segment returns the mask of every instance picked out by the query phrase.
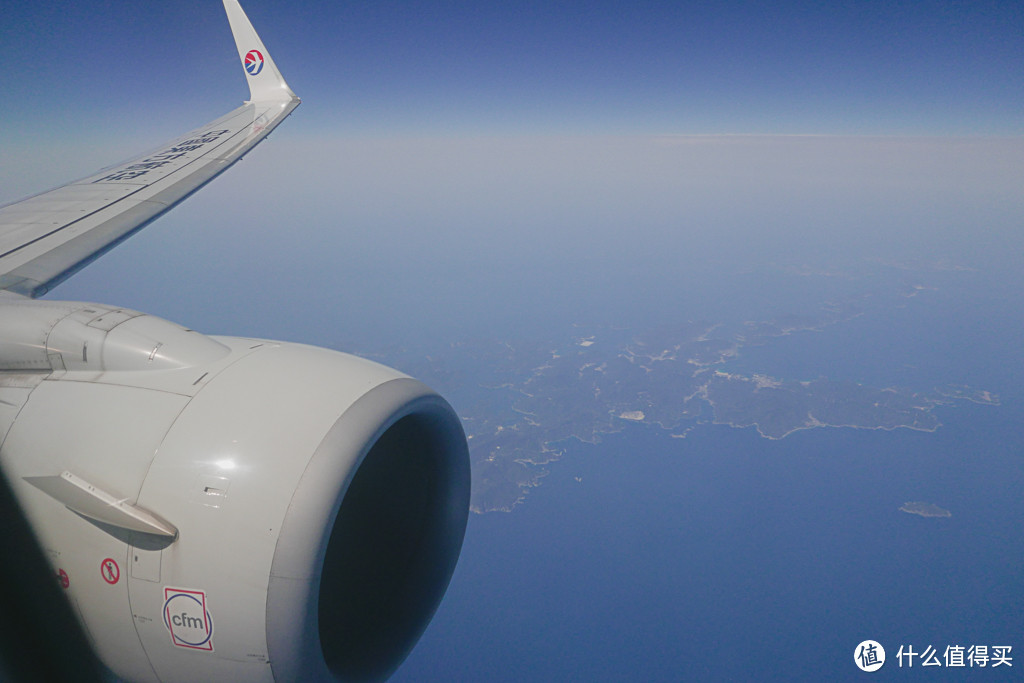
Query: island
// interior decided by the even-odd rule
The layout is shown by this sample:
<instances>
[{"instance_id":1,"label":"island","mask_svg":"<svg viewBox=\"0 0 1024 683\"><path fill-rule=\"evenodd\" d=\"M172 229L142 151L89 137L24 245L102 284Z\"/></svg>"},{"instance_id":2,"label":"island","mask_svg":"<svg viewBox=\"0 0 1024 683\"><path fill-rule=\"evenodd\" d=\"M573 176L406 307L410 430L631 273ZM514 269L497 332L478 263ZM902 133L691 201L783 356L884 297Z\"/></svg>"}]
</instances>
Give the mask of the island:
<instances>
[{"instance_id":1,"label":"island","mask_svg":"<svg viewBox=\"0 0 1024 683\"><path fill-rule=\"evenodd\" d=\"M934 504L925 502L906 502L898 509L906 513L918 515L924 517L952 517L951 512Z\"/></svg>"},{"instance_id":2,"label":"island","mask_svg":"<svg viewBox=\"0 0 1024 683\"><path fill-rule=\"evenodd\" d=\"M785 343L789 336L818 333L869 313L884 298L876 292L847 302L827 301L809 312L781 314L760 320L680 320L655 329L635 330L623 327L566 325L560 334L543 339L465 339L441 349L393 349L384 353L359 350L426 382L447 397L463 420L472 459L472 511L509 511L522 502L570 447L600 442L602 437L629 429L660 429L676 440L711 424L752 429L766 439L782 439L804 430L831 428L934 431L941 426L936 410L961 402L997 406L1000 398L990 391L957 384L929 388L874 386L842 377L787 378L735 367L748 348ZM921 503L907 503L901 510L925 516L948 516L947 510ZM901 283L890 291L891 305L904 306L906 287L925 292L921 285Z\"/></svg>"}]
</instances>

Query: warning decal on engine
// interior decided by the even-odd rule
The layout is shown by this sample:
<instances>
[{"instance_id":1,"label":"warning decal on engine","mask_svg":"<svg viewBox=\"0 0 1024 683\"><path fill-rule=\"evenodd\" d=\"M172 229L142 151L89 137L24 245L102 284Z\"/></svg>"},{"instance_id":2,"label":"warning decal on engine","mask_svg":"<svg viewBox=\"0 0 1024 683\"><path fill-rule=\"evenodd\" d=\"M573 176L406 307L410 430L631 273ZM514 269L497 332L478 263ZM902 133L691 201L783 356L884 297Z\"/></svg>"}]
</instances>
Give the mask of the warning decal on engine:
<instances>
[{"instance_id":1,"label":"warning decal on engine","mask_svg":"<svg viewBox=\"0 0 1024 683\"><path fill-rule=\"evenodd\" d=\"M200 590L165 587L164 592L165 601L163 609L163 620L175 646L213 652L213 621L211 616L205 591Z\"/></svg>"}]
</instances>

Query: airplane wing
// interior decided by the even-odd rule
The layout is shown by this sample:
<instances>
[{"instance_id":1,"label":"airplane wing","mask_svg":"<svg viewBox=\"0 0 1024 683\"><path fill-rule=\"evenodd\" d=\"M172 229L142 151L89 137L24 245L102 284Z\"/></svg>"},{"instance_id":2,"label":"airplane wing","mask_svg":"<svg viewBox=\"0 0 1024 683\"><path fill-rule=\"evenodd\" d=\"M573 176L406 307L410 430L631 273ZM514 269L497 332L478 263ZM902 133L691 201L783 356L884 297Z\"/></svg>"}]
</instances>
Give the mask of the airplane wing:
<instances>
[{"instance_id":1,"label":"airplane wing","mask_svg":"<svg viewBox=\"0 0 1024 683\"><path fill-rule=\"evenodd\" d=\"M109 678L136 681L235 680L272 681L385 680L411 652L444 597L461 549L468 517L471 480L467 444L461 420L448 403L429 388L395 370L339 352L284 342L209 336L144 313L96 303L26 299L40 295L214 178L266 136L298 103L235 0L223 0L250 88L250 101L224 116L134 160L0 209L0 550L8 570L0 570L0 680L84 680L90 662L74 666L74 641L60 635L80 625ZM36 583L55 580L71 605L64 616L33 595ZM40 541L43 567L21 555L23 520ZM46 656L56 643L67 661ZM43 642L41 656L32 655L31 642ZM17 505L25 518L4 510Z\"/></svg>"},{"instance_id":2,"label":"airplane wing","mask_svg":"<svg viewBox=\"0 0 1024 683\"><path fill-rule=\"evenodd\" d=\"M223 0L250 89L250 100L229 113L162 145L157 151L108 168L58 188L0 207L0 290L37 298L173 207L239 160L247 152L262 140L301 102L288 86L236 0Z\"/></svg>"}]
</instances>

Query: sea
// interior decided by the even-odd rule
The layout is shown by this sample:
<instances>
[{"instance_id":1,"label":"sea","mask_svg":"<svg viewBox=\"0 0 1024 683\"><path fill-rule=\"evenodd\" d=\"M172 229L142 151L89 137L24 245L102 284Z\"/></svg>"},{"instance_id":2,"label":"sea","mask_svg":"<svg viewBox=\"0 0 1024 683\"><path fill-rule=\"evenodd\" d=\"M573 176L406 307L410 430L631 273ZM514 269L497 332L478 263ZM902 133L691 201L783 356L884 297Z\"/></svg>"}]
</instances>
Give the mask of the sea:
<instances>
[{"instance_id":1,"label":"sea","mask_svg":"<svg viewBox=\"0 0 1024 683\"><path fill-rule=\"evenodd\" d=\"M942 425L936 432L827 428L798 431L780 440L765 439L754 430L702 422L680 440L655 427L635 425L596 444L570 443L565 456L513 512L471 515L462 557L445 599L420 643L393 681L767 681L814 680L1006 680L1018 678L1024 663L1024 441L1021 430L1023 393L1006 367L1020 367L1016 320L991 315L999 306L994 297L932 297L818 332L798 333L743 354L735 369L808 380L820 374L874 384L925 387L961 382L1001 394L1000 406L963 402L935 408ZM945 653L977 646L1009 646L1010 665L946 667ZM865 639L879 642L887 655L882 668L870 675L856 668L855 650ZM933 503L952 516L927 518L899 510L910 501ZM929 647L938 664L925 665Z\"/></svg>"}]
</instances>

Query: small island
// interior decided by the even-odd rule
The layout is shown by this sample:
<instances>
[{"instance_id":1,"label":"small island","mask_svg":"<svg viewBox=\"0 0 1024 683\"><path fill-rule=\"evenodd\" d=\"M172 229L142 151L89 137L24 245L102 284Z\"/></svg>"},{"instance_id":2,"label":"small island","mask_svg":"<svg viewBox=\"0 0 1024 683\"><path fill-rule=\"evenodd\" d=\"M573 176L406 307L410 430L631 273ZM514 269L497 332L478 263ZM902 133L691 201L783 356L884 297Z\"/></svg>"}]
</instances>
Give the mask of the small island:
<instances>
[{"instance_id":1,"label":"small island","mask_svg":"<svg viewBox=\"0 0 1024 683\"><path fill-rule=\"evenodd\" d=\"M915 514L924 517L952 517L951 512L934 504L925 502L905 502L898 510L911 514Z\"/></svg>"}]
</instances>

